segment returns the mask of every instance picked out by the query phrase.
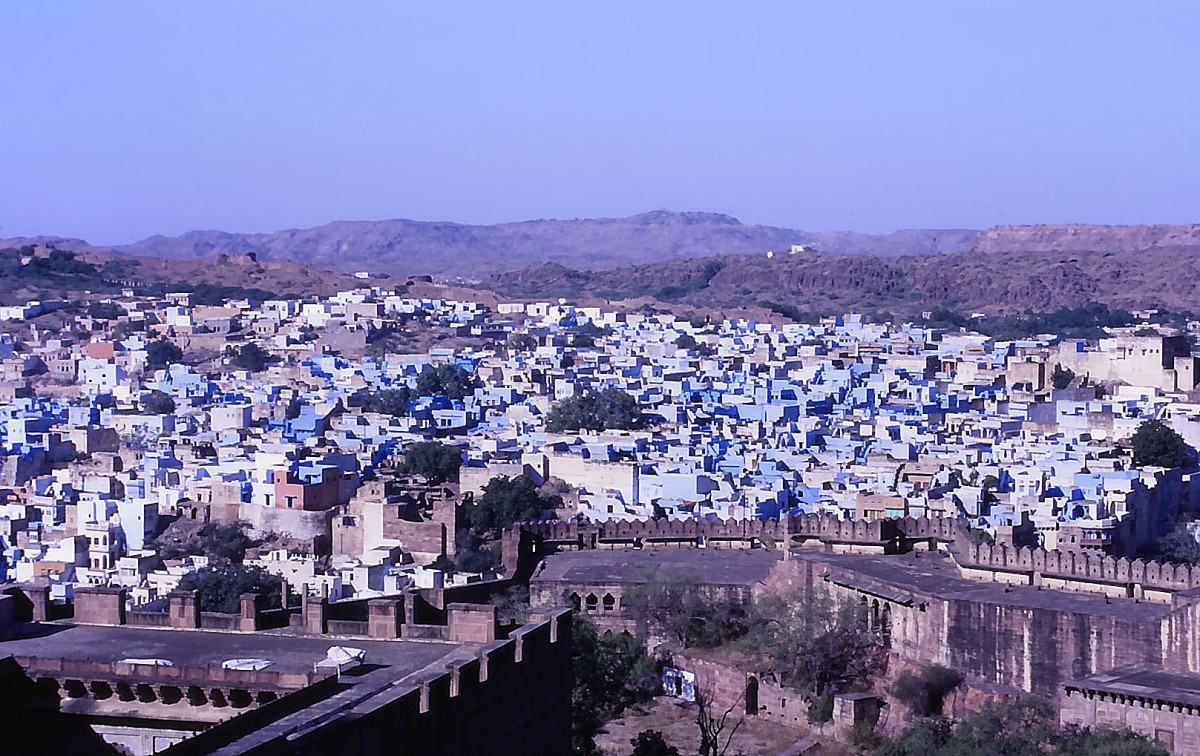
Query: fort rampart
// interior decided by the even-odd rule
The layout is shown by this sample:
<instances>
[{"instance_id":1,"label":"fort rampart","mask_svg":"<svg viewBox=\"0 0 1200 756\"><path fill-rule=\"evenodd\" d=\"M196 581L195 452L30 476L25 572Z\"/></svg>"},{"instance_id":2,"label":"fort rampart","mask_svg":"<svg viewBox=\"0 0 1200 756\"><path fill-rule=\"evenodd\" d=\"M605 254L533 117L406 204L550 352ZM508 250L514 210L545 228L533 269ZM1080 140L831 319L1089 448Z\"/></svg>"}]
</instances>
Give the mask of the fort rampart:
<instances>
[{"instance_id":1,"label":"fort rampart","mask_svg":"<svg viewBox=\"0 0 1200 756\"><path fill-rule=\"evenodd\" d=\"M842 520L833 515L791 515L778 520L716 519L607 521L554 521L523 523L507 535L505 558L514 552L519 533L533 540L532 549L546 551L640 547L781 548L788 546L822 546L833 551L900 553L912 550L942 548L950 553L963 576L979 580L1090 592L1164 602L1180 601L1175 594L1200 588L1200 566L1116 557L1082 551L1053 551L1037 548L972 543L964 520L955 518L895 518L866 521Z\"/></svg>"},{"instance_id":2,"label":"fort rampart","mask_svg":"<svg viewBox=\"0 0 1200 756\"><path fill-rule=\"evenodd\" d=\"M445 754L478 753L550 756L570 751L570 707L550 704L569 698L571 686L570 613L560 608L535 617L531 623L512 632L509 638L488 643L474 657L451 660L443 671L432 671L409 683L366 698L353 688L287 717L271 728L258 728L255 721L235 718L182 742L165 752L173 756L208 753L220 747L258 754L327 754L401 752L415 754Z\"/></svg>"}]
</instances>

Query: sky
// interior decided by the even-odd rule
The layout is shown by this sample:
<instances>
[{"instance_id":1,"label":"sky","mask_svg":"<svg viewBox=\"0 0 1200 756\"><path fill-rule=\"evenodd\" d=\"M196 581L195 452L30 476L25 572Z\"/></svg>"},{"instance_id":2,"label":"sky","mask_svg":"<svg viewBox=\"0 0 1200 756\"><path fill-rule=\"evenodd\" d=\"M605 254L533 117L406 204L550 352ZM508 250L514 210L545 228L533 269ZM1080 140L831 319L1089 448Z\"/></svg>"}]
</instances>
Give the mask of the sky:
<instances>
[{"instance_id":1,"label":"sky","mask_svg":"<svg viewBox=\"0 0 1200 756\"><path fill-rule=\"evenodd\" d=\"M52 234L111 244L197 229L255 232L318 225L332 220L401 218L487 223L543 218L614 217L658 209L724 212L753 223L813 230L883 232L903 228L986 228L998 224L1076 222L1116 224L1200 222L1199 4L1193 0L1098 0L739 2L392 2L84 1L0 3L0 237Z\"/></svg>"}]
</instances>

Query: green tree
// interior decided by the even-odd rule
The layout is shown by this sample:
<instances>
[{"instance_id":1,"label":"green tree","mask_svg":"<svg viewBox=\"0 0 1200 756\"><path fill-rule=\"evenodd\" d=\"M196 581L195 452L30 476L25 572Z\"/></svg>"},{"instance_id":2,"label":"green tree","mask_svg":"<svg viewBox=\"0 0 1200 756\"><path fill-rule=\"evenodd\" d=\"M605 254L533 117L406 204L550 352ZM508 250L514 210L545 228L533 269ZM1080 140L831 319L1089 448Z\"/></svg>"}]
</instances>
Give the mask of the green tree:
<instances>
[{"instance_id":1,"label":"green tree","mask_svg":"<svg viewBox=\"0 0 1200 756\"><path fill-rule=\"evenodd\" d=\"M710 356L715 353L715 349L708 344L697 341L691 334L682 334L675 342L676 346L682 349L695 352L703 356Z\"/></svg>"},{"instance_id":2,"label":"green tree","mask_svg":"<svg viewBox=\"0 0 1200 756\"><path fill-rule=\"evenodd\" d=\"M809 701L845 690L866 680L879 669L883 658L883 649L878 636L868 630L860 617L860 608L849 601L837 602L823 592L807 594L801 591L785 593L769 593L756 599L751 610L748 633L740 644L746 652L756 656L781 682L802 692Z\"/></svg>"},{"instance_id":3,"label":"green tree","mask_svg":"<svg viewBox=\"0 0 1200 756\"><path fill-rule=\"evenodd\" d=\"M1081 728L1068 725L1057 739L1056 747L1053 752L1056 756L1167 756L1168 752L1165 747L1141 734L1113 727Z\"/></svg>"},{"instance_id":4,"label":"green tree","mask_svg":"<svg viewBox=\"0 0 1200 756\"><path fill-rule=\"evenodd\" d=\"M529 333L512 333L505 342L505 349L510 353L517 353L530 351L534 349L538 346L538 339Z\"/></svg>"},{"instance_id":5,"label":"green tree","mask_svg":"<svg viewBox=\"0 0 1200 756\"><path fill-rule=\"evenodd\" d=\"M250 523L244 520L223 523L215 522L206 523L187 540L181 543L164 545L160 550L160 556L165 559L176 559L191 555L204 555L217 565L240 564L244 559L246 550L254 543L248 534Z\"/></svg>"},{"instance_id":6,"label":"green tree","mask_svg":"<svg viewBox=\"0 0 1200 756\"><path fill-rule=\"evenodd\" d=\"M501 593L492 596L488 603L496 608L498 621L503 625L524 625L528 620L530 605L530 595L528 586L516 584L511 586Z\"/></svg>"},{"instance_id":7,"label":"green tree","mask_svg":"<svg viewBox=\"0 0 1200 756\"><path fill-rule=\"evenodd\" d=\"M978 544L994 544L995 540L994 535L985 529L968 526L968 534L973 543Z\"/></svg>"},{"instance_id":8,"label":"green tree","mask_svg":"<svg viewBox=\"0 0 1200 756\"><path fill-rule=\"evenodd\" d=\"M711 648L741 637L747 632L747 608L742 602L732 598L724 591L703 585L697 574L669 572L655 575L645 583L631 586L624 592L622 599L627 615L646 625L652 631L668 637L685 648L696 647Z\"/></svg>"},{"instance_id":9,"label":"green tree","mask_svg":"<svg viewBox=\"0 0 1200 756\"><path fill-rule=\"evenodd\" d=\"M1171 532L1159 540L1159 547L1163 556L1176 561L1194 564L1200 564L1200 543L1189 529L1188 523L1182 522L1177 524Z\"/></svg>"},{"instance_id":10,"label":"green tree","mask_svg":"<svg viewBox=\"0 0 1200 756\"><path fill-rule=\"evenodd\" d=\"M234 366L250 372L259 372L265 369L272 360L271 354L255 343L248 343L241 346L230 361Z\"/></svg>"},{"instance_id":11,"label":"green tree","mask_svg":"<svg viewBox=\"0 0 1200 756\"><path fill-rule=\"evenodd\" d=\"M1193 451L1178 433L1160 421L1151 419L1142 422L1133 435L1131 440L1134 464L1139 467L1154 466L1169 468L1181 467L1189 463L1193 456Z\"/></svg>"},{"instance_id":12,"label":"green tree","mask_svg":"<svg viewBox=\"0 0 1200 756\"><path fill-rule=\"evenodd\" d=\"M256 567L250 568L239 565L232 564L223 566L206 568L186 575L179 582L179 589L198 591L201 611L235 613L240 610L240 595L247 593L258 593L264 605L277 606L281 603L282 578Z\"/></svg>"},{"instance_id":13,"label":"green tree","mask_svg":"<svg viewBox=\"0 0 1200 756\"><path fill-rule=\"evenodd\" d=\"M416 384L416 393L421 396L444 396L452 400L461 400L473 390L473 381L470 373L458 365L448 364L443 364L435 366L429 365L424 367L418 376Z\"/></svg>"},{"instance_id":14,"label":"green tree","mask_svg":"<svg viewBox=\"0 0 1200 756\"><path fill-rule=\"evenodd\" d=\"M518 522L534 519L542 515L547 508L532 481L522 476L511 477L499 476L489 480L477 502L468 512L468 518L472 528L482 534L494 535Z\"/></svg>"},{"instance_id":15,"label":"green tree","mask_svg":"<svg viewBox=\"0 0 1200 756\"><path fill-rule=\"evenodd\" d=\"M681 335L676 339L675 344L679 348L687 350L694 350L699 346L699 342L691 335L686 333Z\"/></svg>"},{"instance_id":16,"label":"green tree","mask_svg":"<svg viewBox=\"0 0 1200 756\"><path fill-rule=\"evenodd\" d=\"M71 274L94 274L98 272L98 268L94 265L77 259L75 253L71 251L52 248L45 257L34 257L25 268L30 273Z\"/></svg>"},{"instance_id":17,"label":"green tree","mask_svg":"<svg viewBox=\"0 0 1200 756\"><path fill-rule=\"evenodd\" d=\"M636 399L627 393L615 387L607 387L599 391L588 389L557 402L551 409L546 418L546 429L550 432L561 432L575 430L601 431L611 429L633 429L640 426L642 417Z\"/></svg>"},{"instance_id":18,"label":"green tree","mask_svg":"<svg viewBox=\"0 0 1200 756\"><path fill-rule=\"evenodd\" d=\"M663 734L656 730L648 729L640 732L630 740L633 750L631 756L680 756L679 750L667 742Z\"/></svg>"},{"instance_id":19,"label":"green tree","mask_svg":"<svg viewBox=\"0 0 1200 756\"><path fill-rule=\"evenodd\" d=\"M1059 390L1066 389L1075 377L1075 373L1070 368L1064 368L1061 364L1056 364L1051 375L1051 381L1053 388Z\"/></svg>"},{"instance_id":20,"label":"green tree","mask_svg":"<svg viewBox=\"0 0 1200 756\"><path fill-rule=\"evenodd\" d=\"M457 481L462 462L461 451L456 447L437 442L423 442L412 443L405 451L400 469L403 474L423 476L431 485L439 485L448 481Z\"/></svg>"},{"instance_id":21,"label":"green tree","mask_svg":"<svg viewBox=\"0 0 1200 756\"><path fill-rule=\"evenodd\" d=\"M364 412L372 412L397 417L403 417L407 415L409 402L413 399L410 389L405 385L398 388L378 390L367 394L363 401L362 408Z\"/></svg>"},{"instance_id":22,"label":"green tree","mask_svg":"<svg viewBox=\"0 0 1200 756\"><path fill-rule=\"evenodd\" d=\"M572 644L574 685L572 691L572 735L574 751L578 754L596 754L594 738L602 724L614 718L631 705L649 700L658 690L657 665L646 653L643 641L627 633L598 632L593 624L577 612L573 616Z\"/></svg>"},{"instance_id":23,"label":"green tree","mask_svg":"<svg viewBox=\"0 0 1200 756\"><path fill-rule=\"evenodd\" d=\"M161 391L155 390L144 396L141 403L143 411L148 414L159 415L172 414L176 409L176 404L173 398L169 395Z\"/></svg>"},{"instance_id":24,"label":"green tree","mask_svg":"<svg viewBox=\"0 0 1200 756\"><path fill-rule=\"evenodd\" d=\"M147 360L147 367L153 370L161 369L181 361L183 357L183 353L179 346L164 338L149 343L146 348Z\"/></svg>"},{"instance_id":25,"label":"green tree","mask_svg":"<svg viewBox=\"0 0 1200 756\"><path fill-rule=\"evenodd\" d=\"M915 721L895 738L884 739L874 752L878 756L1041 756L1045 754L1060 756L1168 756L1166 749L1142 735L1128 731L1108 728L1091 729L1068 726L1059 730L1053 708L1046 702L1034 698L989 705L970 715L955 725L942 718L922 718Z\"/></svg>"},{"instance_id":26,"label":"green tree","mask_svg":"<svg viewBox=\"0 0 1200 756\"><path fill-rule=\"evenodd\" d=\"M88 316L95 319L108 321L116 319L126 314L124 308L114 302L108 301L97 301L90 304L87 310Z\"/></svg>"},{"instance_id":27,"label":"green tree","mask_svg":"<svg viewBox=\"0 0 1200 756\"><path fill-rule=\"evenodd\" d=\"M575 326L569 329L572 345L579 347L594 347L596 339L605 337L612 334L611 328L598 326L595 323L590 322Z\"/></svg>"}]
</instances>

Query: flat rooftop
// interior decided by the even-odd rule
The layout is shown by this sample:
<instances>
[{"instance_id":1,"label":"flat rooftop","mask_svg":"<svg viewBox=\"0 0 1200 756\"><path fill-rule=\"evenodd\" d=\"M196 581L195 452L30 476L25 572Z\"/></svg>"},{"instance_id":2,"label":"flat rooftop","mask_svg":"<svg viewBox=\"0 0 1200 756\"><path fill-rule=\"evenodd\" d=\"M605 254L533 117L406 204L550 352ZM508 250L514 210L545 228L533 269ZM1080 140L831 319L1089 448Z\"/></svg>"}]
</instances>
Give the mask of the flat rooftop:
<instances>
[{"instance_id":1,"label":"flat rooftop","mask_svg":"<svg viewBox=\"0 0 1200 756\"><path fill-rule=\"evenodd\" d=\"M288 673L312 672L314 663L324 659L330 646L343 645L366 650L365 663L393 668L394 676L421 669L450 655L465 645L437 641L341 639L336 637L311 637L268 633L227 633L196 630L163 629L117 626L93 626L46 623L25 626L26 637L0 642L0 657L10 655L111 662L127 658L166 659L180 666L220 666L226 660L243 658L266 659L274 663L266 670Z\"/></svg>"},{"instance_id":2,"label":"flat rooftop","mask_svg":"<svg viewBox=\"0 0 1200 756\"><path fill-rule=\"evenodd\" d=\"M849 571L852 575L830 573L832 581L896 600L907 594L919 602L921 596L950 600L963 600L983 603L1115 617L1136 621L1157 622L1172 612L1169 604L1124 598L1109 598L1097 593L1077 592L1031 586L979 581L963 577L947 556L929 552L913 552L901 555L835 554L800 548L792 550L792 557L828 566L836 572Z\"/></svg>"},{"instance_id":3,"label":"flat rooftop","mask_svg":"<svg viewBox=\"0 0 1200 756\"><path fill-rule=\"evenodd\" d=\"M1130 696L1165 702L1200 705L1200 675L1193 675L1168 672L1159 667L1148 665L1129 665L1065 683L1065 687L1083 690Z\"/></svg>"},{"instance_id":4,"label":"flat rooftop","mask_svg":"<svg viewBox=\"0 0 1200 756\"><path fill-rule=\"evenodd\" d=\"M782 560L782 551L765 549L650 548L641 549L603 549L556 553L546 557L543 567L530 582L625 583L648 583L655 574L695 574L705 583L721 585L752 585L765 579L774 565Z\"/></svg>"}]
</instances>

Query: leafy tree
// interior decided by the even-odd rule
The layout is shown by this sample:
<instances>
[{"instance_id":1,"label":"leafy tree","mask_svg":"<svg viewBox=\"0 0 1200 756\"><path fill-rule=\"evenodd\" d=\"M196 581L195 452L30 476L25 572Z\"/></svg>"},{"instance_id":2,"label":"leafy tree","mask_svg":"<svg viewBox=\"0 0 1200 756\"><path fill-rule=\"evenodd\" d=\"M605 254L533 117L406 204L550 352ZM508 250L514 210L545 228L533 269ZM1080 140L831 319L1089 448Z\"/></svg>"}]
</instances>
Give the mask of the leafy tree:
<instances>
[{"instance_id":1,"label":"leafy tree","mask_svg":"<svg viewBox=\"0 0 1200 756\"><path fill-rule=\"evenodd\" d=\"M913 713L919 716L941 715L945 697L962 683L962 675L955 670L938 664L923 666L916 675L906 670L900 673L892 687L892 695L907 706Z\"/></svg>"},{"instance_id":2,"label":"leafy tree","mask_svg":"<svg viewBox=\"0 0 1200 756\"><path fill-rule=\"evenodd\" d=\"M641 424L641 415L636 399L627 393L615 387L607 387L599 391L588 389L560 401L553 406L546 419L546 429L551 432L562 432L570 430L584 430L601 431L609 429L635 429Z\"/></svg>"},{"instance_id":3,"label":"leafy tree","mask_svg":"<svg viewBox=\"0 0 1200 756\"><path fill-rule=\"evenodd\" d=\"M822 724L831 721L833 717L834 703L834 697L832 693L825 693L814 698L810 701L807 710L807 721L811 724Z\"/></svg>"},{"instance_id":4,"label":"leafy tree","mask_svg":"<svg viewBox=\"0 0 1200 756\"><path fill-rule=\"evenodd\" d=\"M498 552L498 544L488 547L482 539L472 534L464 547L457 550L454 565L454 571L476 573L482 573L492 569L500 562L500 556Z\"/></svg>"},{"instance_id":5,"label":"leafy tree","mask_svg":"<svg viewBox=\"0 0 1200 756\"><path fill-rule=\"evenodd\" d=\"M743 603L729 597L726 592L705 587L697 574L668 573L654 576L649 582L629 587L622 597L627 614L656 632L666 636L685 648L695 647L712 648L744 635L747 630L747 609Z\"/></svg>"},{"instance_id":6,"label":"leafy tree","mask_svg":"<svg viewBox=\"0 0 1200 756\"><path fill-rule=\"evenodd\" d=\"M754 603L750 614L749 631L740 644L746 652L756 656L781 682L802 692L810 702L820 696L841 692L865 680L879 668L882 660L882 648L877 636L868 630L860 620L858 607L847 601L839 603L824 593L806 594L800 590L784 594L776 593L762 595Z\"/></svg>"},{"instance_id":7,"label":"leafy tree","mask_svg":"<svg viewBox=\"0 0 1200 756\"><path fill-rule=\"evenodd\" d=\"M164 392L155 390L150 393L142 399L142 408L145 413L156 415L172 414L176 409L176 404L173 398Z\"/></svg>"},{"instance_id":8,"label":"leafy tree","mask_svg":"<svg viewBox=\"0 0 1200 756\"><path fill-rule=\"evenodd\" d=\"M612 334L611 328L598 326L595 323L590 322L572 327L569 331L571 338L571 342L574 346L581 347L591 347L595 345L596 339L605 337Z\"/></svg>"},{"instance_id":9,"label":"leafy tree","mask_svg":"<svg viewBox=\"0 0 1200 756\"><path fill-rule=\"evenodd\" d=\"M234 366L250 372L259 372L265 369L272 360L271 354L255 343L248 343L241 346L237 351L231 361Z\"/></svg>"},{"instance_id":10,"label":"leafy tree","mask_svg":"<svg viewBox=\"0 0 1200 756\"><path fill-rule=\"evenodd\" d=\"M511 586L502 593L492 596L489 600L489 604L496 607L498 621L503 625L521 625L527 622L530 605L529 599L530 597L528 585L516 584Z\"/></svg>"},{"instance_id":11,"label":"leafy tree","mask_svg":"<svg viewBox=\"0 0 1200 756\"><path fill-rule=\"evenodd\" d=\"M1133 462L1137 467L1156 466L1171 468L1181 467L1189 463L1193 456L1193 451L1178 433L1160 421L1154 419L1143 421L1132 436Z\"/></svg>"},{"instance_id":12,"label":"leafy tree","mask_svg":"<svg viewBox=\"0 0 1200 756\"><path fill-rule=\"evenodd\" d=\"M1091 729L1075 727L1058 728L1053 709L1048 703L1033 698L990 705L953 725L943 718L921 718L912 723L896 738L883 740L874 752L876 756L1038 756L1045 754L1073 756L1167 756L1167 750L1142 735L1125 730L1107 728Z\"/></svg>"},{"instance_id":13,"label":"leafy tree","mask_svg":"<svg viewBox=\"0 0 1200 756\"><path fill-rule=\"evenodd\" d=\"M462 462L461 452L458 448L437 442L416 442L405 450L403 461L400 467L401 472L407 475L421 475L433 486L449 481L457 481Z\"/></svg>"},{"instance_id":14,"label":"leafy tree","mask_svg":"<svg viewBox=\"0 0 1200 756\"><path fill-rule=\"evenodd\" d=\"M183 353L179 346L164 338L148 344L146 348L147 358L147 366L151 369L160 369L181 361L183 357Z\"/></svg>"},{"instance_id":15,"label":"leafy tree","mask_svg":"<svg viewBox=\"0 0 1200 756\"><path fill-rule=\"evenodd\" d=\"M1075 374L1070 368L1064 368L1061 364L1056 364L1051 375L1051 381L1053 388L1059 390L1066 389L1074 378Z\"/></svg>"},{"instance_id":16,"label":"leafy tree","mask_svg":"<svg viewBox=\"0 0 1200 756\"><path fill-rule=\"evenodd\" d=\"M633 750L631 756L680 756L679 750L667 743L663 734L656 730L648 729L640 732L630 740Z\"/></svg>"},{"instance_id":17,"label":"leafy tree","mask_svg":"<svg viewBox=\"0 0 1200 756\"><path fill-rule=\"evenodd\" d=\"M547 508L532 481L522 476L511 477L499 476L489 480L474 507L469 510L468 518L472 527L479 533L496 534L518 522L533 519L542 515Z\"/></svg>"},{"instance_id":18,"label":"leafy tree","mask_svg":"<svg viewBox=\"0 0 1200 756\"><path fill-rule=\"evenodd\" d=\"M538 346L538 339L529 333L512 333L505 342L505 346L508 352L514 353L530 351L534 349Z\"/></svg>"},{"instance_id":19,"label":"leafy tree","mask_svg":"<svg viewBox=\"0 0 1200 756\"><path fill-rule=\"evenodd\" d=\"M97 301L90 304L87 311L89 317L99 320L114 320L126 314L126 311L119 305L110 301Z\"/></svg>"},{"instance_id":20,"label":"leafy tree","mask_svg":"<svg viewBox=\"0 0 1200 756\"><path fill-rule=\"evenodd\" d=\"M703 356L710 356L715 353L715 349L708 344L697 341L691 334L683 334L675 342L676 346L682 349L695 352Z\"/></svg>"},{"instance_id":21,"label":"leafy tree","mask_svg":"<svg viewBox=\"0 0 1200 756\"><path fill-rule=\"evenodd\" d=\"M165 559L175 559L190 555L205 555L215 564L239 564L243 561L246 551L253 543L248 534L250 524L244 520L237 520L232 522L224 523L209 522L204 525L190 538L182 544L172 544L162 547L159 554Z\"/></svg>"},{"instance_id":22,"label":"leafy tree","mask_svg":"<svg viewBox=\"0 0 1200 756\"><path fill-rule=\"evenodd\" d=\"M75 252L52 248L45 257L34 257L26 267L30 273L68 274L94 274L99 270L96 266L77 259Z\"/></svg>"},{"instance_id":23,"label":"leafy tree","mask_svg":"<svg viewBox=\"0 0 1200 756\"><path fill-rule=\"evenodd\" d=\"M1165 756L1169 753L1162 745L1141 734L1129 730L1112 727L1084 728L1068 725L1059 736L1054 753L1059 756Z\"/></svg>"},{"instance_id":24,"label":"leafy tree","mask_svg":"<svg viewBox=\"0 0 1200 756\"><path fill-rule=\"evenodd\" d=\"M423 368L417 379L416 386L416 393L421 396L444 396L452 400L461 400L473 390L473 381L470 373L458 365L448 364L443 364L435 366L428 365Z\"/></svg>"},{"instance_id":25,"label":"leafy tree","mask_svg":"<svg viewBox=\"0 0 1200 756\"><path fill-rule=\"evenodd\" d=\"M596 754L594 737L602 724L616 717L629 706L649 700L658 690L658 678L656 664L646 653L643 641L627 633L598 632L593 624L578 612L573 617L572 643L574 684L572 692L572 735L574 752L578 754Z\"/></svg>"},{"instance_id":26,"label":"leafy tree","mask_svg":"<svg viewBox=\"0 0 1200 756\"><path fill-rule=\"evenodd\" d=\"M952 736L951 725L947 720L940 718L922 718L915 721L903 730L896 738L885 740L875 749L875 756L932 756L936 754L943 753L942 749L946 747ZM972 752L964 751L961 756L971 756ZM978 756L985 756L982 752Z\"/></svg>"},{"instance_id":27,"label":"leafy tree","mask_svg":"<svg viewBox=\"0 0 1200 756\"><path fill-rule=\"evenodd\" d=\"M979 528L968 526L968 534L972 542L976 544L994 544L995 540L994 535L984 528Z\"/></svg>"},{"instance_id":28,"label":"leafy tree","mask_svg":"<svg viewBox=\"0 0 1200 756\"><path fill-rule=\"evenodd\" d=\"M371 412L398 417L403 417L407 415L409 403L413 398L409 388L405 385L395 389L385 389L369 393L363 400L362 408L364 412Z\"/></svg>"},{"instance_id":29,"label":"leafy tree","mask_svg":"<svg viewBox=\"0 0 1200 756\"><path fill-rule=\"evenodd\" d=\"M235 613L240 610L240 595L247 593L258 593L266 605L278 606L281 600L282 578L266 572L260 568L248 568L241 565L228 565L220 567L210 567L184 576L179 583L180 590L194 590L199 592L200 610L212 612Z\"/></svg>"},{"instance_id":30,"label":"leafy tree","mask_svg":"<svg viewBox=\"0 0 1200 756\"><path fill-rule=\"evenodd\" d=\"M1159 540L1159 547L1162 554L1166 557L1173 560L1193 564L1200 564L1200 543L1188 527L1188 523L1182 522L1177 524L1170 533Z\"/></svg>"}]
</instances>

